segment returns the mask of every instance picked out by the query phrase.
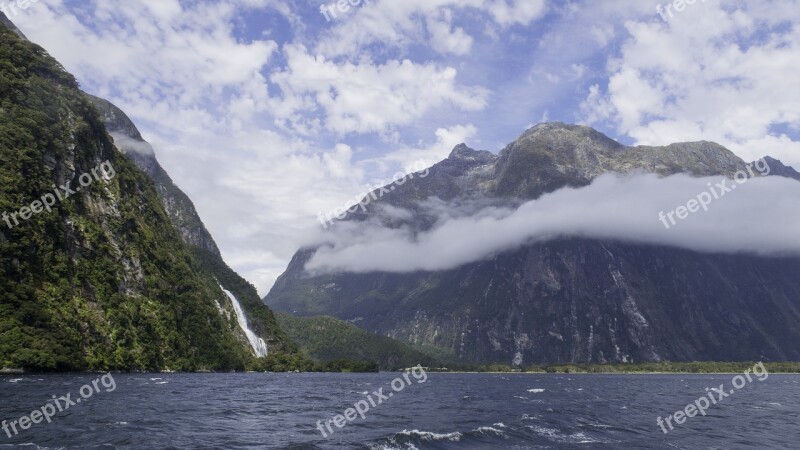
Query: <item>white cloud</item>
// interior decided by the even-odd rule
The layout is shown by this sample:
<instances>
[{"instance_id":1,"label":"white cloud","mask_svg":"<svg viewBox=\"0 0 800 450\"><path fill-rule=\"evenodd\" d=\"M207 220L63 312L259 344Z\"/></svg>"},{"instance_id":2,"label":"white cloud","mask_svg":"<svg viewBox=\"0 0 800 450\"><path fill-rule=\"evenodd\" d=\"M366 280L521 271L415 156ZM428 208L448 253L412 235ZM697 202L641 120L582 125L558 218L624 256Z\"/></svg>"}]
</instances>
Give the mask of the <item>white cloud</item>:
<instances>
[{"instance_id":1,"label":"white cloud","mask_svg":"<svg viewBox=\"0 0 800 450\"><path fill-rule=\"evenodd\" d=\"M450 53L458 55L468 55L472 47L473 38L467 34L463 28L458 27L453 29L451 23L451 15L449 10L444 10L443 14L448 18L443 21L428 21L428 28L432 36L431 43L433 48L440 53Z\"/></svg>"},{"instance_id":2,"label":"white cloud","mask_svg":"<svg viewBox=\"0 0 800 450\"><path fill-rule=\"evenodd\" d=\"M585 106L586 120L627 125L620 132L643 142L668 142L701 138L719 140L750 160L765 153L790 161L797 152L797 87L786 74L796 73L797 35L788 19L798 16L798 1L772 1L739 7L747 13L688 9L669 26L659 23L652 3L627 0L548 2L537 0L375 0L327 24L315 5L293 0L216 0L198 3L175 0L93 0L89 2L38 1L14 19L25 34L59 59L88 92L111 100L132 117L176 183L192 198L228 261L265 293L300 244L318 228L316 212L332 210L379 181L421 160L432 163L445 158L456 144L464 142L474 148L491 141L490 151L499 149L544 111L553 119L570 121L588 86L597 85ZM606 71L597 70L610 53L614 55Z\"/></svg>"},{"instance_id":3,"label":"white cloud","mask_svg":"<svg viewBox=\"0 0 800 450\"><path fill-rule=\"evenodd\" d=\"M470 142L477 133L477 127L471 125L458 125L448 128L440 128L435 131L436 142L430 145L424 145L420 148L404 147L380 157L376 162L380 164L388 164L395 162L404 168L421 165L425 167L429 167L447 158L452 151L458 144Z\"/></svg>"},{"instance_id":4,"label":"white cloud","mask_svg":"<svg viewBox=\"0 0 800 450\"><path fill-rule=\"evenodd\" d=\"M439 220L430 231L415 234L407 227L389 229L376 222L341 222L319 239L323 244L305 267L312 273L384 271L388 272L439 271L482 260L529 243L542 242L564 237L577 237L671 246L702 252L725 253L746 252L763 255L800 254L800 229L796 225L800 219L800 182L780 177L753 178L740 185L728 179L724 187L737 187L722 196L721 178L693 178L682 174L662 179L652 174L625 177L609 174L597 178L590 186L578 189L566 188L524 204L516 210L492 207L469 212L452 204L433 203L428 212ZM667 229L659 219L659 212L667 214L705 192L710 200L707 212L700 208L683 221L673 214L677 224ZM709 183L720 198L713 201Z\"/></svg>"},{"instance_id":5,"label":"white cloud","mask_svg":"<svg viewBox=\"0 0 800 450\"><path fill-rule=\"evenodd\" d=\"M276 116L293 128L295 124L300 124L303 129L309 128L308 120L320 108L324 119L323 126L337 134L383 132L397 125L406 125L421 118L433 110L447 105L464 110L476 110L485 108L487 93L484 89L459 87L456 82L457 71L450 67L439 67L434 64L417 64L409 60L393 61L378 65L367 61L359 63L338 63L308 53L304 46L290 45L285 48L288 69L273 74L270 80L280 87L282 94L281 104L275 109Z\"/></svg>"},{"instance_id":6,"label":"white cloud","mask_svg":"<svg viewBox=\"0 0 800 450\"><path fill-rule=\"evenodd\" d=\"M546 9L546 0L373 0L367 5L352 10L332 23L334 27L324 38L320 39L314 52L330 57L341 56L361 56L363 48L376 43L391 47L406 48L412 44L432 44L432 48L441 53L466 54L471 47L473 37L462 27L452 28L453 14L461 12L477 11L492 19L498 26L529 25L544 16Z\"/></svg>"},{"instance_id":7,"label":"white cloud","mask_svg":"<svg viewBox=\"0 0 800 450\"><path fill-rule=\"evenodd\" d=\"M619 57L610 59L607 89L593 85L583 105L585 118L589 124L606 120L614 124L620 133L630 136L639 144L662 145L678 141L707 140L719 142L749 160L763 156L768 152L790 164L800 164L799 145L784 134L773 131L773 126L800 129L800 86L791 74L800 73L800 2L788 0L756 2L730 1L698 2L675 16L667 24L660 20L627 22L629 37L623 45Z\"/></svg>"},{"instance_id":8,"label":"white cloud","mask_svg":"<svg viewBox=\"0 0 800 450\"><path fill-rule=\"evenodd\" d=\"M111 132L110 134L113 139L115 146L122 151L127 152L136 152L145 155L154 155L155 153L153 147L148 143L132 139L123 133Z\"/></svg>"},{"instance_id":9,"label":"white cloud","mask_svg":"<svg viewBox=\"0 0 800 450\"><path fill-rule=\"evenodd\" d=\"M234 2L201 3L183 7L175 0L166 1L142 0L121 3L99 0L90 8L81 9L87 16L78 15L59 1L41 3L28 10L29 14L15 18L20 26L32 33L29 37L49 51L92 92L105 97L113 90L116 102L131 116L142 117L175 131L190 132L211 127L224 129L234 121L246 120L248 117L219 117L207 110L210 104L224 107L230 99L228 95L255 98L262 97L264 81L260 72L267 65L278 48L274 41L266 40L243 43L234 38L229 22L235 13ZM228 111L248 114L252 112L232 107Z\"/></svg>"},{"instance_id":10,"label":"white cloud","mask_svg":"<svg viewBox=\"0 0 800 450\"><path fill-rule=\"evenodd\" d=\"M526 25L541 17L545 11L546 4L545 0L494 0L486 2L486 6L498 24L506 26L515 24Z\"/></svg>"}]
</instances>

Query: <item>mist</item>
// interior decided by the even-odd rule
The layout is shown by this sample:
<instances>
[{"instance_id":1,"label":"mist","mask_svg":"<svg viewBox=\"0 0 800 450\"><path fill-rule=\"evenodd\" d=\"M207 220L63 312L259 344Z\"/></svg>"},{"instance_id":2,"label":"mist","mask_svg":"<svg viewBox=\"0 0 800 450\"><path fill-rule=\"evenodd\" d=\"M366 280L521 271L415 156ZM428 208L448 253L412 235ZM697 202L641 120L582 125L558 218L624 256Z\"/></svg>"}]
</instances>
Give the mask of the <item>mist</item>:
<instances>
[{"instance_id":1,"label":"mist","mask_svg":"<svg viewBox=\"0 0 800 450\"><path fill-rule=\"evenodd\" d=\"M133 139L119 132L110 132L116 146L121 150L125 152L135 152L144 155L154 155L154 149L149 143Z\"/></svg>"},{"instance_id":2,"label":"mist","mask_svg":"<svg viewBox=\"0 0 800 450\"><path fill-rule=\"evenodd\" d=\"M476 211L462 205L452 206L433 198L422 204L426 213L436 216L435 225L427 231L415 232L408 226L388 228L375 219L364 222L341 222L321 236L319 249L306 265L306 270L312 273L357 272L403 272L448 270L533 243L572 237L670 246L706 253L745 253L769 256L800 254L800 182L782 177L752 178L741 184L731 180L725 182L730 191L726 192L716 187L724 177L693 178L684 174L661 178L652 174L621 175L609 174L597 178L591 185L581 188L566 188L525 203L517 209L486 207ZM713 201L682 220L673 212L674 225L665 215L699 197Z\"/></svg>"}]
</instances>

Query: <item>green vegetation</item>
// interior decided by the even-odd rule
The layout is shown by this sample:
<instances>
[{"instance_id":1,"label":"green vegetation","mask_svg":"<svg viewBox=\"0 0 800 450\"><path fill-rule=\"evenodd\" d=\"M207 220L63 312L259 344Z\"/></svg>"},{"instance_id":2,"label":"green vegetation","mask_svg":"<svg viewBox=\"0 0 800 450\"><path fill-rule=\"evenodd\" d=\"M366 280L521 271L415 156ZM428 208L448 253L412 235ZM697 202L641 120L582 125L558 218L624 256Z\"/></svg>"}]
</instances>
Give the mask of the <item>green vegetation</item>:
<instances>
[{"instance_id":1,"label":"green vegetation","mask_svg":"<svg viewBox=\"0 0 800 450\"><path fill-rule=\"evenodd\" d=\"M115 149L95 108L81 93L74 78L41 48L18 37L4 26L0 31L0 213L16 211L62 184L86 173L103 161L110 160L117 174L110 182L99 182L58 204L52 212L39 214L11 229L0 221L0 367L17 367L40 371L96 370L243 370L256 366L291 369L310 365L277 330L272 338L279 353L261 362L253 358L238 336L237 324L220 314L215 303L227 301L202 260L194 256L170 222L151 180L123 155ZM268 312L253 310L261 328L275 325ZM231 290L240 290L235 281L227 280Z\"/></svg>"},{"instance_id":2,"label":"green vegetation","mask_svg":"<svg viewBox=\"0 0 800 450\"><path fill-rule=\"evenodd\" d=\"M246 369L250 371L267 372L333 372L340 373L373 372L379 372L379 368L376 363L345 360L339 360L323 362L314 362L304 355L300 353L291 354L283 353L271 354L264 358L255 359Z\"/></svg>"},{"instance_id":3,"label":"green vegetation","mask_svg":"<svg viewBox=\"0 0 800 450\"><path fill-rule=\"evenodd\" d=\"M431 372L449 372L453 373L466 372L493 373L547 373L570 374L617 374L676 373L699 374L732 373L743 373L748 369L752 369L758 362L654 362L652 363L593 364L532 365L522 369L503 364L487 364L481 365L451 364L445 369L425 369ZM769 373L800 373L800 362L769 362L764 364Z\"/></svg>"},{"instance_id":4,"label":"green vegetation","mask_svg":"<svg viewBox=\"0 0 800 450\"><path fill-rule=\"evenodd\" d=\"M287 353L298 353L298 346L291 341L280 327L274 313L262 302L255 287L239 275L225 263L222 258L207 250L199 247L191 247L192 253L204 271L210 274L226 289L235 295L245 312L252 328L255 333L264 338L268 345L270 352Z\"/></svg>"},{"instance_id":5,"label":"green vegetation","mask_svg":"<svg viewBox=\"0 0 800 450\"><path fill-rule=\"evenodd\" d=\"M328 316L314 317L297 317L282 313L277 313L278 323L289 334L290 338L299 344L303 352L325 367L334 368L341 367L350 371L396 370L417 365L430 366L436 365L433 358L391 338L369 333L349 323Z\"/></svg>"},{"instance_id":6,"label":"green vegetation","mask_svg":"<svg viewBox=\"0 0 800 450\"><path fill-rule=\"evenodd\" d=\"M254 286L248 282L227 265L221 257L204 248L192 246L192 252L204 271L210 274L226 289L235 295L245 312L252 330L266 341L269 349L268 357L255 360L247 366L248 370L277 372L292 371L340 371L338 370L324 370L319 367L315 366L314 362L302 354L296 344L290 340L278 323L274 313L262 302Z\"/></svg>"},{"instance_id":7,"label":"green vegetation","mask_svg":"<svg viewBox=\"0 0 800 450\"><path fill-rule=\"evenodd\" d=\"M598 365L586 364L575 364L540 366L527 367L526 372L571 373L690 373L694 374L713 373L741 373L753 367L758 362L655 362L651 363L619 364ZM764 364L769 373L800 373L800 362L768 362Z\"/></svg>"}]
</instances>

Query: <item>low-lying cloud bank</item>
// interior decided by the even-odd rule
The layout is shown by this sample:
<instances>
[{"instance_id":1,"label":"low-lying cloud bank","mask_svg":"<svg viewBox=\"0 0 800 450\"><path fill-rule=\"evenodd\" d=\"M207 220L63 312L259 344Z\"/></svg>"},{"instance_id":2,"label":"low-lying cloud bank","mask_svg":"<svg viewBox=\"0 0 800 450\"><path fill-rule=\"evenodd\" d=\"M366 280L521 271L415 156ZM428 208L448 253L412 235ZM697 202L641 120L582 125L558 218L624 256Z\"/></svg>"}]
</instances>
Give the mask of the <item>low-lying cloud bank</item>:
<instances>
[{"instance_id":1,"label":"low-lying cloud bank","mask_svg":"<svg viewBox=\"0 0 800 450\"><path fill-rule=\"evenodd\" d=\"M407 227L389 229L375 220L361 223L343 222L324 234L321 247L306 265L306 270L315 273L346 272L406 272L447 270L531 243L566 237L576 237L672 246L701 252L720 253L748 253L762 255L800 255L800 182L782 177L752 178L742 185L727 179L725 194L717 185L723 181L722 177L696 178L684 175L661 178L651 174L624 176L609 174L598 178L589 186L577 189L566 188L526 203L514 210L505 208L484 208L467 216L453 206L450 211L439 202L428 202L428 211L438 218L435 226L427 232L415 233ZM676 210L704 193L712 194L712 188L717 195L708 205L708 212L701 208L682 220L673 214L676 223L667 228L660 214Z\"/></svg>"}]
</instances>

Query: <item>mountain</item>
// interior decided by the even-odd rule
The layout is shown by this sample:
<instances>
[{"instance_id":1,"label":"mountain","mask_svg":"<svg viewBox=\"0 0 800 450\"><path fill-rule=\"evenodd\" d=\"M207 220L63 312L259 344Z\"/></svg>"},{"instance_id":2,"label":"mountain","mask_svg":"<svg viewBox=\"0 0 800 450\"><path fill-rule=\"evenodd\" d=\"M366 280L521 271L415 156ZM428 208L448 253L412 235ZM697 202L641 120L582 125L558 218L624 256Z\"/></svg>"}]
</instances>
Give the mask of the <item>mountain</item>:
<instances>
[{"instance_id":1,"label":"mountain","mask_svg":"<svg viewBox=\"0 0 800 450\"><path fill-rule=\"evenodd\" d=\"M346 273L321 274L305 272L305 265L318 249L314 247L299 250L264 301L273 309L303 316L327 315L353 323L368 331L422 347L433 348L462 362L477 363L533 364L711 360L799 360L800 349L800 259L702 253L661 246L578 238L564 238L530 244L448 270L405 273ZM730 176L746 167L745 162L720 145L708 142L683 143L662 147L627 147L588 127L553 123L534 126L497 155L460 145L445 160L432 167L428 175L407 180L345 218L345 223L377 221L389 227L427 230L435 221L420 204L432 196L452 205L476 204L511 207L565 187L583 187L602 174L644 172L665 176L684 172L696 176ZM393 207L410 211L409 218L391 213Z\"/></svg>"},{"instance_id":2,"label":"mountain","mask_svg":"<svg viewBox=\"0 0 800 450\"><path fill-rule=\"evenodd\" d=\"M268 366L271 361L305 363L251 286L226 266L188 198L174 186L153 157L125 156L116 146L95 106L103 106L99 99L89 99L79 88L76 80L40 47L29 42L3 17L0 35L0 176L3 187L0 199L0 312L0 367L19 367L35 370L225 370ZM132 123L117 109L118 122L108 121L109 104L104 120L121 136L139 136ZM269 345L270 358L256 360L256 348L249 332ZM243 324L237 309L240 303L250 317Z\"/></svg>"},{"instance_id":3,"label":"mountain","mask_svg":"<svg viewBox=\"0 0 800 450\"><path fill-rule=\"evenodd\" d=\"M163 205L173 225L178 229L184 242L188 244L205 250L221 258L220 252L213 238L206 228L196 211L193 203L186 194L177 187L158 161L151 145L143 139L138 129L122 110L106 100L87 94L87 98L100 112L106 127L117 147L121 150L154 182Z\"/></svg>"},{"instance_id":4,"label":"mountain","mask_svg":"<svg viewBox=\"0 0 800 450\"><path fill-rule=\"evenodd\" d=\"M124 112L107 100L86 94L87 98L100 112L106 127L118 148L122 151L153 181L161 201L173 225L179 232L183 241L189 246L198 261L202 263L205 270L213 275L228 290L233 293L244 309L254 332L265 339L269 347L275 350L295 352L297 348L282 330L272 311L263 304L254 286L248 282L229 267L224 261L215 241L206 228L189 197L177 187L158 161L151 145L144 140L136 126Z\"/></svg>"},{"instance_id":5,"label":"mountain","mask_svg":"<svg viewBox=\"0 0 800 450\"><path fill-rule=\"evenodd\" d=\"M0 12L0 24L11 30L21 38L27 40L24 34L18 29L14 23L9 20L5 13Z\"/></svg>"},{"instance_id":6,"label":"mountain","mask_svg":"<svg viewBox=\"0 0 800 450\"><path fill-rule=\"evenodd\" d=\"M349 323L330 317L300 317L279 313L277 317L282 329L286 330L291 339L299 345L306 354L316 361L322 363L340 360L375 362L381 370L398 370L420 364L427 367L435 365L433 358L391 338L369 333Z\"/></svg>"},{"instance_id":7,"label":"mountain","mask_svg":"<svg viewBox=\"0 0 800 450\"><path fill-rule=\"evenodd\" d=\"M768 156L764 158L764 159L771 169L769 173L773 176L780 176L794 179L800 181L800 172L798 172L792 167L787 166L778 160Z\"/></svg>"}]
</instances>

